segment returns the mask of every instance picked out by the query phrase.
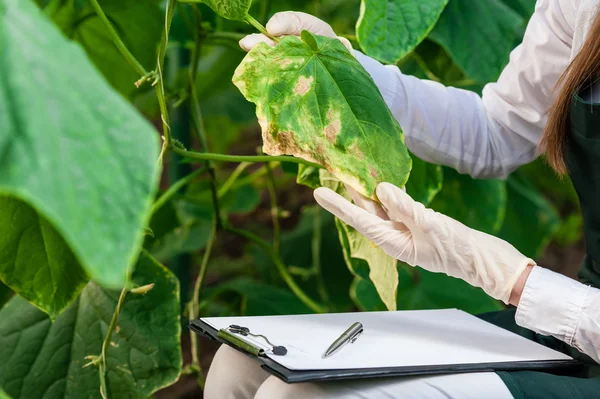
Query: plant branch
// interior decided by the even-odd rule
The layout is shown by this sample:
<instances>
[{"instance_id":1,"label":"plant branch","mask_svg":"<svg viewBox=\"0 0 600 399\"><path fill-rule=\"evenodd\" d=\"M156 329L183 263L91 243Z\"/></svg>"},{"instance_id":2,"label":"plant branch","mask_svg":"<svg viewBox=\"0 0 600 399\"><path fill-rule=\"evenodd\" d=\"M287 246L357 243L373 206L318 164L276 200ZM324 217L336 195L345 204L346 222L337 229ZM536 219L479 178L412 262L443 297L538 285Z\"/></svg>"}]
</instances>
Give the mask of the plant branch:
<instances>
[{"instance_id":1,"label":"plant branch","mask_svg":"<svg viewBox=\"0 0 600 399\"><path fill-rule=\"evenodd\" d=\"M271 36L263 25L250 15L248 13L245 18L246 21L260 32L271 39L273 42L277 43L279 42L279 38Z\"/></svg>"},{"instance_id":2,"label":"plant branch","mask_svg":"<svg viewBox=\"0 0 600 399\"><path fill-rule=\"evenodd\" d=\"M171 144L171 140L169 120L164 84L163 71L170 28L176 3L176 0L167 0L167 7L165 15L165 26L159 47L157 58L157 80L155 83L157 96L160 110L163 129L164 144L164 148L169 148Z\"/></svg>"},{"instance_id":3,"label":"plant branch","mask_svg":"<svg viewBox=\"0 0 600 399\"><path fill-rule=\"evenodd\" d=\"M119 36L112 24L108 19L97 0L90 0L92 7L95 11L106 28L111 37L113 42L119 51L136 72L143 77L149 74L141 64L133 55L128 49Z\"/></svg>"},{"instance_id":4,"label":"plant branch","mask_svg":"<svg viewBox=\"0 0 600 399\"><path fill-rule=\"evenodd\" d=\"M103 342L101 355L100 360L99 368L100 384L100 392L103 399L108 399L108 394L106 380L106 376L107 366L106 357L108 349L110 345L113 332L115 330L120 313L126 296L129 291L128 288L123 288L119 297L117 305L106 334L105 338Z\"/></svg>"},{"instance_id":5,"label":"plant branch","mask_svg":"<svg viewBox=\"0 0 600 399\"><path fill-rule=\"evenodd\" d=\"M267 189L269 194L271 205L271 213L273 228L273 251L278 255L280 255L280 232L279 213L279 209L277 201L277 197L275 180L273 175L273 171L270 165L270 163L266 163L265 166L267 170Z\"/></svg>"},{"instance_id":6,"label":"plant branch","mask_svg":"<svg viewBox=\"0 0 600 399\"><path fill-rule=\"evenodd\" d=\"M226 230L243 237L255 243L263 248L270 257L277 268L282 278L294 294L308 307L312 310L318 313L325 313L328 309L314 301L297 285L293 278L289 273L286 266L279 255L273 251L272 247L268 242L252 233L247 231L230 227L226 227Z\"/></svg>"},{"instance_id":7,"label":"plant branch","mask_svg":"<svg viewBox=\"0 0 600 399\"><path fill-rule=\"evenodd\" d=\"M192 50L192 54L189 69L189 89L191 97L191 102L190 107L194 129L204 152L207 153L209 150L206 130L196 86L197 71L201 48L201 39L198 31L195 33L196 41ZM205 164L209 172L211 180L211 196L218 229L222 227L219 198L218 194L216 174L214 166L208 159ZM193 7L195 25L198 29L201 23L199 9L195 4Z\"/></svg>"},{"instance_id":8,"label":"plant branch","mask_svg":"<svg viewBox=\"0 0 600 399\"><path fill-rule=\"evenodd\" d=\"M218 225L217 216L214 215L211 229L203 257L199 273L195 281L192 300L188 308L190 319L195 321L199 316L199 298L206 274L209 260L216 240ZM204 380L198 356L198 339L197 334L190 330L191 350L192 361L191 368L194 371L198 374L198 383L202 389L204 386Z\"/></svg>"},{"instance_id":9,"label":"plant branch","mask_svg":"<svg viewBox=\"0 0 600 399\"><path fill-rule=\"evenodd\" d=\"M202 160L209 160L227 162L249 162L253 163L262 162L285 162L301 164L321 169L324 167L320 165L300 158L288 156L272 156L264 155L250 156L230 155L210 153L201 153L192 151L188 151L177 147L173 147L172 150L183 157L191 159Z\"/></svg>"},{"instance_id":10,"label":"plant branch","mask_svg":"<svg viewBox=\"0 0 600 399\"><path fill-rule=\"evenodd\" d=\"M228 193L236 181L246 168L252 164L244 162L239 164L226 181L218 190L218 198L221 199Z\"/></svg>"},{"instance_id":11,"label":"plant branch","mask_svg":"<svg viewBox=\"0 0 600 399\"><path fill-rule=\"evenodd\" d=\"M162 206L176 195L179 190L191 182L195 178L201 174L206 171L206 168L201 168L182 178L176 182L171 186L157 199L153 206L151 213L152 214L156 213Z\"/></svg>"}]
</instances>

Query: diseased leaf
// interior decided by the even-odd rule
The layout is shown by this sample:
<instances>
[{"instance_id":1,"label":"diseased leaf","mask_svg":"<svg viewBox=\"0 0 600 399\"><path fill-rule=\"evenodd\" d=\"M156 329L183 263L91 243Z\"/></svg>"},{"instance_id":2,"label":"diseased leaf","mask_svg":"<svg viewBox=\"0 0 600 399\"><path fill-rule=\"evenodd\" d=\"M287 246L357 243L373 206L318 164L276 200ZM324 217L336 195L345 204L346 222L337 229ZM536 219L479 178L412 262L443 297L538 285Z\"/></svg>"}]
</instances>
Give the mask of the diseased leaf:
<instances>
[{"instance_id":1,"label":"diseased leaf","mask_svg":"<svg viewBox=\"0 0 600 399\"><path fill-rule=\"evenodd\" d=\"M389 310L396 310L396 295L398 283L398 273L396 268L397 260L387 255L382 249L375 245L356 230L336 219L336 223L340 236L340 240L346 261L349 268L353 273L362 278L368 278L374 285L381 299ZM329 188L348 199L351 199L346 190L340 181L327 172L321 170L321 185ZM364 274L368 269L368 277Z\"/></svg>"},{"instance_id":2,"label":"diseased leaf","mask_svg":"<svg viewBox=\"0 0 600 399\"><path fill-rule=\"evenodd\" d=\"M141 77L128 63L114 44L111 36L91 6L89 1L73 0L52 0L45 10L47 15L58 25L66 36L82 45L88 56L113 87L126 97L131 97L137 90L134 83ZM156 50L164 24L164 16L160 9L157 1L151 0L99 0L102 9L119 34L120 38L135 57L149 71L154 69L156 61Z\"/></svg>"},{"instance_id":3,"label":"diseased leaf","mask_svg":"<svg viewBox=\"0 0 600 399\"><path fill-rule=\"evenodd\" d=\"M15 399L49 398L60 399L100 398L98 370L95 366L82 367L87 363L86 356L100 354L103 341L117 303L120 292L106 290L93 283L89 283L75 302L52 323L46 315L20 297L13 298L0 312L0 386ZM142 255L133 276L133 282L139 286L154 283L154 288L144 295L129 294L126 298L107 353L109 397L113 399L146 399L154 392L175 382L181 370L179 283L173 274L146 255Z\"/></svg>"},{"instance_id":4,"label":"diseased leaf","mask_svg":"<svg viewBox=\"0 0 600 399\"><path fill-rule=\"evenodd\" d=\"M244 21L250 8L252 1L250 0L178 0L179 2L186 3L203 3L207 5L223 18L233 20Z\"/></svg>"},{"instance_id":5,"label":"diseased leaf","mask_svg":"<svg viewBox=\"0 0 600 399\"><path fill-rule=\"evenodd\" d=\"M411 160L404 143L403 133L398 123L389 110L371 77L339 40L314 35L304 30L300 38L291 36L283 38L277 46L270 47L263 43L256 46L246 57L236 71L233 81L247 99L257 105L257 116L262 128L264 153L275 155L292 155L321 164L342 181L367 197L374 198L376 184L386 181L401 187L406 183L411 167Z\"/></svg>"},{"instance_id":6,"label":"diseased leaf","mask_svg":"<svg viewBox=\"0 0 600 399\"><path fill-rule=\"evenodd\" d=\"M3 231L0 235L0 278L18 294L47 313L54 319L77 297L89 279L84 271L67 245L51 224L41 217L28 205L14 198L0 196L0 225Z\"/></svg>"},{"instance_id":7,"label":"diseased leaf","mask_svg":"<svg viewBox=\"0 0 600 399\"><path fill-rule=\"evenodd\" d=\"M117 288L124 284L131 265L135 262L144 234L151 202L154 198L160 170L157 161L160 147L155 129L128 103L106 83L78 45L69 42L30 0L0 0L0 152L0 191L3 196L14 197L27 204L55 228L89 276L104 285ZM30 229L25 234L35 234L40 230ZM8 211L7 207L0 207L0 214ZM51 298L44 297L42 301L51 302ZM21 238L32 240L29 236Z\"/></svg>"},{"instance_id":8,"label":"diseased leaf","mask_svg":"<svg viewBox=\"0 0 600 399\"><path fill-rule=\"evenodd\" d=\"M432 209L453 218L470 227L493 235L498 232L502 225L507 205L506 182L498 180L480 180L474 179L467 175L462 175L450 168L444 168L443 172L444 176L443 188L430 205Z\"/></svg>"},{"instance_id":9,"label":"diseased leaf","mask_svg":"<svg viewBox=\"0 0 600 399\"><path fill-rule=\"evenodd\" d=\"M413 155L411 160L413 160L411 174L406 186L407 193L415 200L422 203L426 206L432 201L442 188L443 175L441 166L428 163Z\"/></svg>"},{"instance_id":10,"label":"diseased leaf","mask_svg":"<svg viewBox=\"0 0 600 399\"><path fill-rule=\"evenodd\" d=\"M434 29L430 33L429 37L444 47L462 69L466 72L468 76L480 82L495 81L509 60L509 55L522 34L523 18L500 0L473 1L469 0L450 0Z\"/></svg>"},{"instance_id":11,"label":"diseased leaf","mask_svg":"<svg viewBox=\"0 0 600 399\"><path fill-rule=\"evenodd\" d=\"M298 165L297 183L307 186L314 189L320 187L320 169L312 166L302 165Z\"/></svg>"},{"instance_id":12,"label":"diseased leaf","mask_svg":"<svg viewBox=\"0 0 600 399\"><path fill-rule=\"evenodd\" d=\"M508 192L508 201L510 205L507 209L503 225L498 235L513 245L525 255L534 258L539 256L549 243L555 231L559 228L560 218L555 208L539 192L513 177L509 177L507 182Z\"/></svg>"},{"instance_id":13,"label":"diseased leaf","mask_svg":"<svg viewBox=\"0 0 600 399\"><path fill-rule=\"evenodd\" d=\"M439 18L449 0L362 0L360 16L357 25L357 38L362 49L369 55L384 63L395 64L414 49L430 32Z\"/></svg>"}]
</instances>

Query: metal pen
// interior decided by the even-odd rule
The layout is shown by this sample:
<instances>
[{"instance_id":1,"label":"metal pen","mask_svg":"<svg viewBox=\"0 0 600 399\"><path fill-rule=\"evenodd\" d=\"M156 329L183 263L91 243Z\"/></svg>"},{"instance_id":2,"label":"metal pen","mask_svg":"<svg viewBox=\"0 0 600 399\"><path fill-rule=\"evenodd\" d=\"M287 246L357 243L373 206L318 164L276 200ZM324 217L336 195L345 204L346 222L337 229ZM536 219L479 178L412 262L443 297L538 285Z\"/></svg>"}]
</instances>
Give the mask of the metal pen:
<instances>
[{"instance_id":1,"label":"metal pen","mask_svg":"<svg viewBox=\"0 0 600 399\"><path fill-rule=\"evenodd\" d=\"M354 343L358 337L363 331L363 326L360 322L355 322L338 338L334 341L332 345L327 349L322 358L326 358L332 355L342 348L345 345L349 343Z\"/></svg>"}]
</instances>

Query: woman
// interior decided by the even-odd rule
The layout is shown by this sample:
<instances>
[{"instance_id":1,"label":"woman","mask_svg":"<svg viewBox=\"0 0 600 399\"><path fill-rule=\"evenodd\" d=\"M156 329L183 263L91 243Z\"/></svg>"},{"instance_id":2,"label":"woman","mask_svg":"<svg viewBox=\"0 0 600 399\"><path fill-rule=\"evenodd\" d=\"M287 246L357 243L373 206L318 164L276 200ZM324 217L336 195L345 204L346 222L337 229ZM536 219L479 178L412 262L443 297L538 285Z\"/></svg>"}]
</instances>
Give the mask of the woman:
<instances>
[{"instance_id":1,"label":"woman","mask_svg":"<svg viewBox=\"0 0 600 399\"><path fill-rule=\"evenodd\" d=\"M376 189L381 205L356 197L357 207L326 188L315 190L315 197L319 204L355 228L392 256L404 262L460 278L484 290L491 296L516 306L516 310L484 315L487 320L576 357L588 365L577 377L558 376L536 372L509 372L287 385L264 372L250 359L226 347L219 349L209 372L205 395L206 399L225 398L288 399L293 398L481 398L504 399L600 398L600 368L600 289L600 255L600 0L539 0L521 45L513 51L510 62L497 82L486 85L481 98L473 93L404 75L394 66L384 66L356 51L357 58L370 73L405 132L407 147L422 159L451 167L479 178L503 178L518 167L533 160L539 147L553 168L560 173L569 173L578 192L585 223L586 257L581 268L581 283L542 268L502 240L471 229L445 216L425 208L396 186L384 183ZM288 12L275 15L266 27L271 36L296 35L303 30L336 37L329 24L306 14ZM263 35L250 35L240 42L247 51L261 41L273 43Z\"/></svg>"}]
</instances>

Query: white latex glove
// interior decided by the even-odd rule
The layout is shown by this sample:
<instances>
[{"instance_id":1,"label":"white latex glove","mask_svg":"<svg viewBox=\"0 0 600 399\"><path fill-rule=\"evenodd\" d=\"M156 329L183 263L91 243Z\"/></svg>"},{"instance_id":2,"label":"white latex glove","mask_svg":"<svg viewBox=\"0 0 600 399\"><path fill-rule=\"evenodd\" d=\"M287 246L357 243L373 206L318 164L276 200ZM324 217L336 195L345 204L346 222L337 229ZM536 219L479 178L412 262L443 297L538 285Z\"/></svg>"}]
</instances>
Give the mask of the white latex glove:
<instances>
[{"instance_id":1,"label":"white latex glove","mask_svg":"<svg viewBox=\"0 0 600 399\"><path fill-rule=\"evenodd\" d=\"M352 47L350 43L347 39L337 36L330 25L323 21L309 14L301 12L286 11L277 13L270 19L265 27L270 36L275 37L279 37L289 35L299 36L304 29L314 34L335 38L337 38L353 53ZM243 38L239 44L245 51L249 51L260 42L266 43L270 46L274 45L274 41L262 34L252 34Z\"/></svg>"},{"instance_id":2,"label":"white latex glove","mask_svg":"<svg viewBox=\"0 0 600 399\"><path fill-rule=\"evenodd\" d=\"M474 230L451 218L427 208L415 201L401 189L389 183L382 183L377 187L376 194L382 206L377 206L373 201L363 200L363 204L371 202L369 211L351 203L330 189L320 188L314 191L315 198L321 206L358 231L379 246L389 255L412 266L420 266L432 272L438 272L462 279L474 286L482 288L487 294L508 304L511 293L517 281L528 265L535 265L534 261L524 256L510 244L496 237Z\"/></svg>"}]
</instances>

